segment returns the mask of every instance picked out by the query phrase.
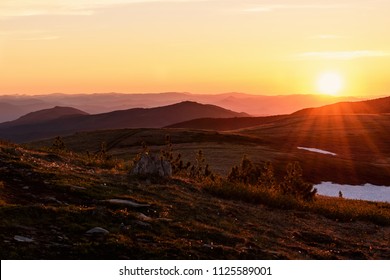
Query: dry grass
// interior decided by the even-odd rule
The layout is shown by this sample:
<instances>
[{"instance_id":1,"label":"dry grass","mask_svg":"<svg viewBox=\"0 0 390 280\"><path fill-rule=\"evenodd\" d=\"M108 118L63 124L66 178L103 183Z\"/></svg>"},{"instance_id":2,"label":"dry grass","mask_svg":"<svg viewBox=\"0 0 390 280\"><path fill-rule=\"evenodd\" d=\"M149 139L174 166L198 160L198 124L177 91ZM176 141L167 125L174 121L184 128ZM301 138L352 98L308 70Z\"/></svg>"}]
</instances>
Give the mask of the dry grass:
<instances>
[{"instance_id":1,"label":"dry grass","mask_svg":"<svg viewBox=\"0 0 390 280\"><path fill-rule=\"evenodd\" d=\"M332 219L336 219L340 221L348 221L359 220L371 222L379 225L390 226L390 203L381 203L334 198L317 196L315 200L310 202L304 201L288 195L284 195L274 190L255 186L220 181L216 183L203 184L203 189L212 194L222 198L242 201L256 204L260 204L279 209L292 210L301 210L306 212L318 214Z\"/></svg>"},{"instance_id":2,"label":"dry grass","mask_svg":"<svg viewBox=\"0 0 390 280\"><path fill-rule=\"evenodd\" d=\"M390 233L388 204L371 203L318 197L313 203L307 203L269 191L243 185L210 182L210 181L195 182L187 178L177 178L159 181L147 181L128 177L126 168L114 168L98 164L89 164L85 157L76 153L29 150L18 146L11 147L4 144L0 148L0 182L4 183L0 191L2 203L0 209L0 249L0 258L5 259L386 259L390 258L387 237ZM106 203L111 198L127 199L151 206L140 209ZM111 233L104 237L86 236L85 231L97 226L103 227ZM13 239L16 234L35 239L32 243L20 243ZM149 217L151 221L142 221L140 213ZM212 157L205 153L206 159L212 164Z\"/></svg>"}]
</instances>

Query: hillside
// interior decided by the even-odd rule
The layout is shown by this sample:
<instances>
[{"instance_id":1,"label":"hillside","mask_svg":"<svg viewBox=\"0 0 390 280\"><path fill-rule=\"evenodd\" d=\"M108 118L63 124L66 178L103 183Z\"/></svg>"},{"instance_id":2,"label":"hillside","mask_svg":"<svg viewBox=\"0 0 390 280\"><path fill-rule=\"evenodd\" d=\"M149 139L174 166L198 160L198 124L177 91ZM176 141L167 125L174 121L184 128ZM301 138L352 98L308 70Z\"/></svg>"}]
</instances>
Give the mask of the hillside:
<instances>
[{"instance_id":1,"label":"hillside","mask_svg":"<svg viewBox=\"0 0 390 280\"><path fill-rule=\"evenodd\" d=\"M0 129L10 127L21 125L30 125L39 123L43 123L49 121L65 117L81 115L88 115L88 113L82 111L71 107L63 107L58 106L49 109L45 109L29 113L13 121L2 123L0 123Z\"/></svg>"},{"instance_id":2,"label":"hillside","mask_svg":"<svg viewBox=\"0 0 390 280\"><path fill-rule=\"evenodd\" d=\"M0 122L14 120L23 115L35 111L56 106L73 107L92 114L97 114L120 110L125 110L131 108L149 108L165 106L185 101L191 101L206 104L210 104L214 105L238 112L244 112L256 116L267 115L288 114L304 108L316 107L343 101L353 101L357 98L349 97L336 97L321 95L284 95L278 96L258 95L239 93L207 94L196 94L176 92L168 92L166 93L145 93L141 94L107 93L85 94L65 94L57 93L45 95L37 95L33 97L26 95L6 95L0 96Z\"/></svg>"},{"instance_id":3,"label":"hillside","mask_svg":"<svg viewBox=\"0 0 390 280\"><path fill-rule=\"evenodd\" d=\"M167 127L174 128L179 128L202 129L222 131L242 129L252 127L268 124L286 119L297 116L326 115L343 115L366 114L390 114L390 97L384 97L384 98L355 102L344 102L332 104L317 108L309 108L300 110L289 115L284 115L265 117L234 118L226 119L205 118L199 119L195 119L170 125Z\"/></svg>"},{"instance_id":4,"label":"hillside","mask_svg":"<svg viewBox=\"0 0 390 280\"><path fill-rule=\"evenodd\" d=\"M28 115L21 118L21 120L31 120L33 116L41 120L39 123L35 122L22 122L19 120L0 126L0 138L18 142L24 142L51 137L67 135L75 132L84 131L89 131L105 129L136 128L142 127L151 128L163 127L173 123L204 117L223 118L249 116L244 113L238 113L212 105L205 105L193 102L183 102L166 106L147 109L141 108L125 110L93 115L82 114L65 116L61 118L55 118L42 112L36 112ZM47 120L45 121L42 115L46 116Z\"/></svg>"},{"instance_id":5,"label":"hillside","mask_svg":"<svg viewBox=\"0 0 390 280\"><path fill-rule=\"evenodd\" d=\"M355 102L342 102L334 104L324 106L317 108L313 108L303 109L298 111L293 114L296 115L337 115L360 114L390 114L390 97L386 97L377 99Z\"/></svg>"},{"instance_id":6,"label":"hillside","mask_svg":"<svg viewBox=\"0 0 390 280\"><path fill-rule=\"evenodd\" d=\"M373 114L390 114L390 97L376 99L356 102L343 102L324 106L317 108L309 108L300 110L289 115L285 115L266 117L235 118L227 119L210 119L212 118L195 119L188 121L173 124L167 127L174 128L179 128L202 129L222 131L242 129L252 127L268 124L275 122L282 121L291 117L321 115L325 116L336 115Z\"/></svg>"},{"instance_id":7,"label":"hillside","mask_svg":"<svg viewBox=\"0 0 390 280\"><path fill-rule=\"evenodd\" d=\"M354 184L364 184L368 182L381 185L387 185L390 180L390 162L388 156L390 149L388 142L390 135L388 128L390 124L390 115L366 115L344 115L324 116L320 115L304 116L295 116L267 125L244 129L236 132L244 135L258 138L267 143L269 147L293 159L299 159L304 169L309 170L311 178L320 178L325 181ZM331 152L336 156L329 156L297 149L300 147L306 147L319 149Z\"/></svg>"},{"instance_id":8,"label":"hillside","mask_svg":"<svg viewBox=\"0 0 390 280\"><path fill-rule=\"evenodd\" d=\"M0 97L0 123L14 120L22 116L31 112L47 108L51 106L50 104L47 104L42 101L31 100L26 98L25 103L21 100L16 100L16 103L14 99L9 100L9 98Z\"/></svg>"},{"instance_id":9,"label":"hillside","mask_svg":"<svg viewBox=\"0 0 390 280\"><path fill-rule=\"evenodd\" d=\"M227 175L230 171L232 166L240 162L244 154L248 155L252 160L258 164L269 161L273 163L278 174L282 175L288 162L299 161L305 171L303 176L308 182L319 183L323 181L330 181L335 183L357 185L369 183L377 185L389 185L390 179L390 162L387 156L390 152L389 140L390 115L361 115L355 116L347 115L345 116L333 116L287 117L263 125L235 131L225 132L208 131L191 129L134 129L112 130L78 133L62 138L67 148L76 152L97 152L104 142L108 151L117 157L128 160L137 154L143 142L152 150L158 152L166 145L166 135L170 136L174 150L180 153L185 161L192 160L197 150L202 150L210 160L210 167L220 174ZM334 156L320 154L297 148L306 147L325 150L337 154ZM53 139L31 143L35 147L47 147L53 143Z\"/></svg>"},{"instance_id":10,"label":"hillside","mask_svg":"<svg viewBox=\"0 0 390 280\"><path fill-rule=\"evenodd\" d=\"M278 115L280 116L257 117L241 117L221 119L213 118L203 118L191 120L183 122L177 123L167 126L167 128L176 128L199 129L221 131L237 130L244 128L253 127L267 124L271 124L276 122L280 120L286 119L290 117L289 115Z\"/></svg>"},{"instance_id":11,"label":"hillside","mask_svg":"<svg viewBox=\"0 0 390 280\"><path fill-rule=\"evenodd\" d=\"M90 161L78 154L61 152L29 150L19 146L1 143L0 148L0 253L1 259L390 259L390 253L387 238L390 234L390 227L363 221L379 212L385 224L390 223L390 215L388 204L361 202L318 197L314 205L329 205L341 209L349 209L349 213L328 212L321 210L324 214L282 206L278 207L220 198L207 191L205 184L182 178L175 178L163 180L142 180L128 176L126 167L120 162L107 165ZM355 209L366 209L371 214L364 219L354 218Z\"/></svg>"}]
</instances>

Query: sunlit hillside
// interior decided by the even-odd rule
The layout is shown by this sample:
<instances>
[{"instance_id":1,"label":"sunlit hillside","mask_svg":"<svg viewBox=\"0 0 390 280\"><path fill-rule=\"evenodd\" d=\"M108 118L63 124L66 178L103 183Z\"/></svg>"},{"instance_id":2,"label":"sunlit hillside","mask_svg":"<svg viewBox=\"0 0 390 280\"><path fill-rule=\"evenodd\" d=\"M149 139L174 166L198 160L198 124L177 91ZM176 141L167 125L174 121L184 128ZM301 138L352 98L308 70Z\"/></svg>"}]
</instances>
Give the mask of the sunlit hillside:
<instances>
[{"instance_id":1,"label":"sunlit hillside","mask_svg":"<svg viewBox=\"0 0 390 280\"><path fill-rule=\"evenodd\" d=\"M2 142L0 146L0 204L1 232L0 255L2 259L246 259L389 259L389 254L387 238L389 234L390 213L389 204L317 197L313 202L306 202L262 189L229 185L188 177L184 174L166 179L128 177L128 171L132 162L106 158L103 154L89 155L67 152L58 144L46 150L33 150Z\"/></svg>"}]
</instances>

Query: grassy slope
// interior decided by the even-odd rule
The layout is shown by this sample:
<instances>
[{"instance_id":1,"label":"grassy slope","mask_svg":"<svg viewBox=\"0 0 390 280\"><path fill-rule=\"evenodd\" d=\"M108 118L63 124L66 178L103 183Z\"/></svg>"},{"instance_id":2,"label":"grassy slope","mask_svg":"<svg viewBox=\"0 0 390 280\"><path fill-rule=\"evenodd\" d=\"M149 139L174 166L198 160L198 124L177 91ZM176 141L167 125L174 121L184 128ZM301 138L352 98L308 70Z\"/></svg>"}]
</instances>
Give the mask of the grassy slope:
<instances>
[{"instance_id":1,"label":"grassy slope","mask_svg":"<svg viewBox=\"0 0 390 280\"><path fill-rule=\"evenodd\" d=\"M139 150L143 141L153 150L160 150L165 143L165 136L170 135L176 151L180 152L186 161L192 161L197 150L202 149L213 170L226 176L232 166L238 164L245 153L255 162L272 161L276 167L276 171L280 176L284 171L287 163L293 161L299 161L303 167L305 179L314 183L325 181L346 184L361 184L370 183L380 185L387 185L390 181L390 147L389 143L390 135L390 116L372 115L361 115L357 116L331 116L293 117L285 118L253 128L230 132L222 132L179 129L134 129L103 131L80 133L63 139L70 149L81 152L89 151L94 152L98 151L102 142L106 143L110 153L125 159L131 159ZM337 156L325 155L297 149L298 146L322 149L337 153ZM35 143L35 146L47 146L51 145L52 140Z\"/></svg>"},{"instance_id":2,"label":"grassy slope","mask_svg":"<svg viewBox=\"0 0 390 280\"><path fill-rule=\"evenodd\" d=\"M90 164L75 154L60 154L27 150L17 146L1 144L0 149L0 255L2 259L195 259L323 259L388 259L390 255L388 239L390 228L358 220L341 222L309 211L295 210L284 210L263 205L219 198L207 192L202 184L180 179L153 183L128 178L124 169L104 169ZM136 202L150 204L150 207L136 208L110 204L104 201L111 198L131 199ZM386 217L390 217L388 204L352 202L361 208L374 210ZM108 235L101 237L88 236L84 233L97 225L111 231ZM322 204L339 205L350 205L346 200L318 198ZM25 243L14 240L15 234L35 239L33 243ZM149 216L150 220L140 217L140 213Z\"/></svg>"},{"instance_id":3,"label":"grassy slope","mask_svg":"<svg viewBox=\"0 0 390 280\"><path fill-rule=\"evenodd\" d=\"M371 183L381 185L387 185L390 181L390 147L389 143L390 135L388 128L390 124L390 115L345 115L343 116L323 116L295 117L273 124L250 129L241 130L240 133L247 136L257 137L268 143L270 147L284 154L289 158L295 158L301 162L305 171L311 173L312 181L325 180L342 183L357 184ZM337 153L335 157L327 156L297 149L297 147L308 147L321 149Z\"/></svg>"}]
</instances>

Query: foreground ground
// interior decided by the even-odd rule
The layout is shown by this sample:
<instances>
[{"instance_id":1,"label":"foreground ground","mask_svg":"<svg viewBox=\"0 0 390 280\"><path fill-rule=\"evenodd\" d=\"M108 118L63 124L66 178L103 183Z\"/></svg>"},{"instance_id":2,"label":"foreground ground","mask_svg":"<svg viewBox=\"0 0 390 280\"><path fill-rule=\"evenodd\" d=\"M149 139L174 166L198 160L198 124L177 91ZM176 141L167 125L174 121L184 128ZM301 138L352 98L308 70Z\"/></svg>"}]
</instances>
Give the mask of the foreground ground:
<instances>
[{"instance_id":1,"label":"foreground ground","mask_svg":"<svg viewBox=\"0 0 390 280\"><path fill-rule=\"evenodd\" d=\"M129 178L124 168L103 168L86 162L77 156L69 154L26 150L18 146L1 144L0 152L0 259L390 259L389 243L390 229L388 225L381 225L359 220L341 221L305 211L286 210L214 197L203 189L201 184L178 178L158 182ZM388 204L375 204L386 216L390 211ZM103 228L97 233L86 233L96 227ZM109 199L121 199L126 201L113 201Z\"/></svg>"}]
</instances>

